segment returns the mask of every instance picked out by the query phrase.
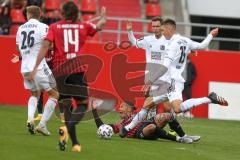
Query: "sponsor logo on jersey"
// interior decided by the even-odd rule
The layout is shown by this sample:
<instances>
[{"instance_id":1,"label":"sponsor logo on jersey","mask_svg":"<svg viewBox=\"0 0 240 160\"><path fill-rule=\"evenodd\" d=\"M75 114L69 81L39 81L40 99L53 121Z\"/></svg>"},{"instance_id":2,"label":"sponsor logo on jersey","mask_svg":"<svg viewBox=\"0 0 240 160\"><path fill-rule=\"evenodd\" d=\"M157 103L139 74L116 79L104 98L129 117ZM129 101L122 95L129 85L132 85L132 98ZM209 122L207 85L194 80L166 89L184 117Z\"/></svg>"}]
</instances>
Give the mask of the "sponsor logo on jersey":
<instances>
[{"instance_id":1,"label":"sponsor logo on jersey","mask_svg":"<svg viewBox=\"0 0 240 160\"><path fill-rule=\"evenodd\" d=\"M161 60L161 52L157 52L153 51L151 53L151 59L160 60Z\"/></svg>"}]
</instances>

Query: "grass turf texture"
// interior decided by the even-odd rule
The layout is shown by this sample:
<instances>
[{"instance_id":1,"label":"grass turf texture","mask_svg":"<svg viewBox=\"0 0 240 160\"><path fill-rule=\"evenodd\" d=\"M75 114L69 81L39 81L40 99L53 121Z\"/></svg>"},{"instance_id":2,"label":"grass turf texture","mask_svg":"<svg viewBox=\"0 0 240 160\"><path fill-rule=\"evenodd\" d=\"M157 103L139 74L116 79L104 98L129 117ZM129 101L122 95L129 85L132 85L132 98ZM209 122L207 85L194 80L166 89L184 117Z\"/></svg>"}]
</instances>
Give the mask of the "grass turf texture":
<instances>
[{"instance_id":1,"label":"grass turf texture","mask_svg":"<svg viewBox=\"0 0 240 160\"><path fill-rule=\"evenodd\" d=\"M201 140L193 144L183 144L167 141L151 141L132 139L120 139L117 135L113 136L111 140L102 140L97 137L96 132L96 127L93 121L84 122L77 126L77 130L79 139L82 146L82 153L75 153L71 152L71 144L69 140L67 149L63 152L58 150L58 137L57 133L58 127L61 123L56 118L52 118L48 125L48 127L52 135L48 137L45 137L39 134L33 135L29 134L26 127L27 108L18 107L0 106L0 115L1 119L0 132L0 160L23 160L30 159L34 160L53 159L59 160L66 159L70 160L71 159L92 160L96 159L101 160L115 160L130 159L148 160L160 159L197 160L240 160L240 122L234 121L227 121L207 120L199 119L183 120L182 123L186 132L190 134L197 134L202 136ZM113 122L118 119L117 113L112 113L102 118L106 122Z\"/></svg>"}]
</instances>

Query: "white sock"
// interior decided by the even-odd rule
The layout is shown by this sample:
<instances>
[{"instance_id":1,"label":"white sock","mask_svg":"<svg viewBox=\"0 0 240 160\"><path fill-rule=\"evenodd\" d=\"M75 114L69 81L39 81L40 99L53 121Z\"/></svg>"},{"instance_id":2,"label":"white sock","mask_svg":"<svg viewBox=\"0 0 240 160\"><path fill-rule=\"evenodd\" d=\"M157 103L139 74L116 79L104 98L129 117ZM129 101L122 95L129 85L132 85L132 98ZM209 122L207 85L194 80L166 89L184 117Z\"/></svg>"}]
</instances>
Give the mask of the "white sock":
<instances>
[{"instance_id":1,"label":"white sock","mask_svg":"<svg viewBox=\"0 0 240 160\"><path fill-rule=\"evenodd\" d=\"M209 98L205 97L201 98L189 99L185 101L180 104L180 110L183 112L190 110L190 109L198 106L202 104L206 104L211 103L211 100Z\"/></svg>"},{"instance_id":2,"label":"white sock","mask_svg":"<svg viewBox=\"0 0 240 160\"><path fill-rule=\"evenodd\" d=\"M142 108L140 112L136 114L130 124L126 125L125 128L127 131L128 131L134 128L137 124L145 119L148 113L148 109Z\"/></svg>"},{"instance_id":3,"label":"white sock","mask_svg":"<svg viewBox=\"0 0 240 160\"><path fill-rule=\"evenodd\" d=\"M33 96L31 96L28 101L28 122L30 122L34 120L34 115L36 111L38 101L37 97Z\"/></svg>"},{"instance_id":4,"label":"white sock","mask_svg":"<svg viewBox=\"0 0 240 160\"><path fill-rule=\"evenodd\" d=\"M52 114L54 110L56 105L57 105L57 99L51 98L49 98L45 105L43 115L41 120L39 124L39 125L44 126L46 126L46 122L50 119Z\"/></svg>"}]
</instances>

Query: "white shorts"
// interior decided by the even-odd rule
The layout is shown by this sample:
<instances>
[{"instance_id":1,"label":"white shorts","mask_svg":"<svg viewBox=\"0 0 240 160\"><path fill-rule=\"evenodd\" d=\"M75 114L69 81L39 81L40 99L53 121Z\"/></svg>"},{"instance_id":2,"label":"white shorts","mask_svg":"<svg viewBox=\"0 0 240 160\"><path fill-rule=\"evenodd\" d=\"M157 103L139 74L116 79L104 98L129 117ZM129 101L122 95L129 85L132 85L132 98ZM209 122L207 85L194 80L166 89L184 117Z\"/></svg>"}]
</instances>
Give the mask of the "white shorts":
<instances>
[{"instance_id":1,"label":"white shorts","mask_svg":"<svg viewBox=\"0 0 240 160\"><path fill-rule=\"evenodd\" d=\"M43 68L45 69L38 70L35 76L33 81L29 82L27 79L27 78L30 73L31 72L28 72L22 73L24 81L24 85L25 89L32 90L30 91L35 91L40 90L49 91L54 88L56 88L56 81L50 69L48 68Z\"/></svg>"},{"instance_id":2,"label":"white shorts","mask_svg":"<svg viewBox=\"0 0 240 160\"><path fill-rule=\"evenodd\" d=\"M153 99L154 104L156 104L156 105L165 101L168 100L168 96L167 95L169 91L169 89L171 86L171 84L167 83L163 83L165 84L155 85L151 86L150 93L149 95L154 98Z\"/></svg>"},{"instance_id":3,"label":"white shorts","mask_svg":"<svg viewBox=\"0 0 240 160\"><path fill-rule=\"evenodd\" d=\"M172 102L175 100L183 100L182 96L182 92L184 88L184 83L182 82L178 82L174 81L172 85L173 87L171 91L172 92L170 92L167 94L169 102L171 103Z\"/></svg>"},{"instance_id":4,"label":"white shorts","mask_svg":"<svg viewBox=\"0 0 240 160\"><path fill-rule=\"evenodd\" d=\"M175 100L183 100L182 96L182 92L184 88L184 83L182 82L176 82L173 80L172 80L170 92L169 92L166 94L158 96L153 96L153 101L156 105L157 104L161 103L167 100L169 100L170 103L174 101Z\"/></svg>"}]
</instances>

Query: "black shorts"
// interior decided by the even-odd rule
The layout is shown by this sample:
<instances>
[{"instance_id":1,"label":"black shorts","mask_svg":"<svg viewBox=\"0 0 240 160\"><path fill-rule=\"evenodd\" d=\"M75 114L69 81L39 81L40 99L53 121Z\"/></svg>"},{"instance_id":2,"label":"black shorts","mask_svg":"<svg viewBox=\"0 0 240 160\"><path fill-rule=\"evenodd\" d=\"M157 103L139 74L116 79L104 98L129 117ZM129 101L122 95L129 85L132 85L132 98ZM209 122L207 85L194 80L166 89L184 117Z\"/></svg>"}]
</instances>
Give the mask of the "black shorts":
<instances>
[{"instance_id":1,"label":"black shorts","mask_svg":"<svg viewBox=\"0 0 240 160\"><path fill-rule=\"evenodd\" d=\"M155 124L156 126L154 118L155 117L151 118L148 120L144 122L142 122L142 124L136 132L134 136L134 138L143 139L152 140L156 140L157 138L154 133L151 135L147 136L147 137L143 135L143 129L150 124Z\"/></svg>"},{"instance_id":2,"label":"black shorts","mask_svg":"<svg viewBox=\"0 0 240 160\"><path fill-rule=\"evenodd\" d=\"M88 86L86 81L84 78L84 72L80 72L82 73L74 73L70 75L64 77L60 77L61 79L65 79L63 80L58 81L58 77L57 80L57 84L59 91L60 95L59 100L64 99L74 98L76 100L86 100L88 97Z\"/></svg>"}]
</instances>

